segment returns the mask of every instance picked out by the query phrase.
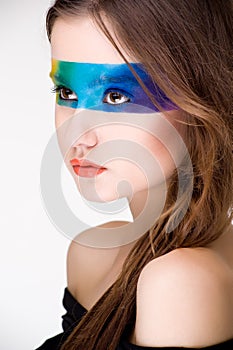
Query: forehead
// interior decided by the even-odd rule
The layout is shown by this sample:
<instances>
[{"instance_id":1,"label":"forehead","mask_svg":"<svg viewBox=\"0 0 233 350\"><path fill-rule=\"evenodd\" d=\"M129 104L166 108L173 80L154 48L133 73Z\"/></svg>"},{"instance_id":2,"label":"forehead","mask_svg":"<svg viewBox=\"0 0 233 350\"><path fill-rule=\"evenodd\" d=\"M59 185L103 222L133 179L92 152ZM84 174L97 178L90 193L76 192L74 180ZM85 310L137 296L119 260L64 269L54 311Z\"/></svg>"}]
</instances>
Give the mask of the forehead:
<instances>
[{"instance_id":1,"label":"forehead","mask_svg":"<svg viewBox=\"0 0 233 350\"><path fill-rule=\"evenodd\" d=\"M52 32L51 39L51 54L53 58L63 61L96 63L110 63L115 64L124 63L124 61L112 44L108 40L105 36L89 17L67 17L65 18L58 18L55 22ZM126 53L121 49L122 52L129 61L133 62L132 58L126 55ZM108 27L109 30L114 37L109 26Z\"/></svg>"}]
</instances>

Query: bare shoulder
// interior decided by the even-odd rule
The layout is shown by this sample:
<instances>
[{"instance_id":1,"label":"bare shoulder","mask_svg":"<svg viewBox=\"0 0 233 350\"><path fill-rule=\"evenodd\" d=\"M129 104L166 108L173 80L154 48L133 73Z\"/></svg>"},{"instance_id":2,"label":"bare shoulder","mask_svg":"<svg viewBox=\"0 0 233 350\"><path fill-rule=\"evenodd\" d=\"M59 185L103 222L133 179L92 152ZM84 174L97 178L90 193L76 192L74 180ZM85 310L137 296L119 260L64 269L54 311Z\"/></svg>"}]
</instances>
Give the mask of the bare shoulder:
<instances>
[{"instance_id":1,"label":"bare shoulder","mask_svg":"<svg viewBox=\"0 0 233 350\"><path fill-rule=\"evenodd\" d=\"M145 266L140 275L137 287L137 311L135 328L134 333L134 341L137 345L154 347L159 346L171 346L202 347L219 343L225 340L233 338L233 272L229 271L219 257L208 249L204 248L181 248L173 251L159 258L155 259Z\"/></svg>"}]
</instances>

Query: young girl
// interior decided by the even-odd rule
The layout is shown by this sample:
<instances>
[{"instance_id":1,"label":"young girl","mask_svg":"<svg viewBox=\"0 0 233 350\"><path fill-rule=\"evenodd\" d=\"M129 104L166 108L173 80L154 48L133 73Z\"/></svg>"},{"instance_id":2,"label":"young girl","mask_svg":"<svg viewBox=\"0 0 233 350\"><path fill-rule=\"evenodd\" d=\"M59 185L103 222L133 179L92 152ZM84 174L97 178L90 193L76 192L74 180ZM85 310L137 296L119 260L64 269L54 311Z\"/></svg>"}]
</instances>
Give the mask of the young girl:
<instances>
[{"instance_id":1,"label":"young girl","mask_svg":"<svg viewBox=\"0 0 233 350\"><path fill-rule=\"evenodd\" d=\"M88 200L111 201L117 199L116 187L124 179L132 188L122 187L119 197L127 196L134 219L146 212L140 225L131 224L132 230L121 222L111 222L86 232L82 241L81 236L72 241L68 253L68 282L63 301L67 312L63 317L64 332L46 341L38 350L131 350L175 348L229 349L233 349L233 232L231 223L233 216L233 156L232 81L232 0L57 0L47 14L47 29L52 51L52 77L57 95L56 112L57 131L66 125L65 130L85 130L67 151L64 160L79 190ZM90 163L90 154L103 145L106 159L95 157L97 164ZM160 183L166 184L166 199L161 212L159 206L163 200ZM154 207L145 205L148 193L154 198ZM111 147L114 141L126 140L125 146ZM117 159L119 148L129 159ZM119 232L123 238L117 245L114 232ZM97 232L101 227L104 231L99 245ZM109 123L100 124L101 118L109 118ZM66 133L58 133L61 144ZM185 182L192 183L192 188L185 186ZM175 143L179 135L182 141ZM188 157L192 166L190 171ZM163 174L165 181L160 181Z\"/></svg>"}]
</instances>

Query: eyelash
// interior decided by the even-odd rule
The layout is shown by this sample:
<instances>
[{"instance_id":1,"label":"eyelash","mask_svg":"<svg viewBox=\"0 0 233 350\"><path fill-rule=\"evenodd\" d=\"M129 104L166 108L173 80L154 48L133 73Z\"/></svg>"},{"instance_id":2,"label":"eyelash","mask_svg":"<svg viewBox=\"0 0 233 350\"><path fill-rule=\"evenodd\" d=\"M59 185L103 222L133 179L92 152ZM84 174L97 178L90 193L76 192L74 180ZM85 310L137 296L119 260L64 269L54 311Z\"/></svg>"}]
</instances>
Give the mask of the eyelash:
<instances>
[{"instance_id":1,"label":"eyelash","mask_svg":"<svg viewBox=\"0 0 233 350\"><path fill-rule=\"evenodd\" d=\"M131 102L131 99L128 94L123 91L120 89L110 89L105 92L103 100L103 103L111 105L120 105L124 103L128 103ZM68 101L73 102L78 100L72 99L68 99L62 98L61 94L61 90L64 89L65 89L75 94L72 90L64 86L60 85L59 86L55 86L51 89L52 93L57 93L59 94L59 98L64 101ZM125 101L120 103L111 103L106 101L107 96L112 93L113 94L118 94L125 97Z\"/></svg>"},{"instance_id":2,"label":"eyelash","mask_svg":"<svg viewBox=\"0 0 233 350\"><path fill-rule=\"evenodd\" d=\"M120 105L122 104L131 102L131 98L130 98L129 94L128 94L120 89L110 89L105 92L103 102L107 104L114 105ZM127 99L124 102L120 103L115 103L117 104L113 103L105 102L107 95L112 94L110 93L114 94L115 93L125 97Z\"/></svg>"},{"instance_id":3,"label":"eyelash","mask_svg":"<svg viewBox=\"0 0 233 350\"><path fill-rule=\"evenodd\" d=\"M62 98L61 93L62 89L66 89L67 91L71 91L70 92L75 94L72 90L66 87L61 85L57 86L56 85L51 89L52 93L54 93L59 94L59 98L64 101L77 101L77 99L68 99Z\"/></svg>"}]
</instances>

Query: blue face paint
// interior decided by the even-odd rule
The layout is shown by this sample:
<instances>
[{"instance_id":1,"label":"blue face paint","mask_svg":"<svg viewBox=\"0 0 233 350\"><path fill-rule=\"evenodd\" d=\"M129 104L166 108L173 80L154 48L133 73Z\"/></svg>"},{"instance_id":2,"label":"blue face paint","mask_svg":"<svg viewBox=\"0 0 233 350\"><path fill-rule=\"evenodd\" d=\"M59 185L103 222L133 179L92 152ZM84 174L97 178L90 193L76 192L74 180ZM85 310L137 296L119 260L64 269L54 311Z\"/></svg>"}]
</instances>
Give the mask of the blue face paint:
<instances>
[{"instance_id":1,"label":"blue face paint","mask_svg":"<svg viewBox=\"0 0 233 350\"><path fill-rule=\"evenodd\" d=\"M56 86L54 90L57 92L57 104L75 109L80 108L96 110L101 110L107 112L149 113L159 111L144 91L126 64L105 64L85 63L61 61L52 59L52 70L50 75ZM131 65L146 86L153 95L158 104L166 111L177 109L177 106L171 101L166 96L152 80L143 68L143 65L138 63L131 63Z\"/></svg>"}]
</instances>

